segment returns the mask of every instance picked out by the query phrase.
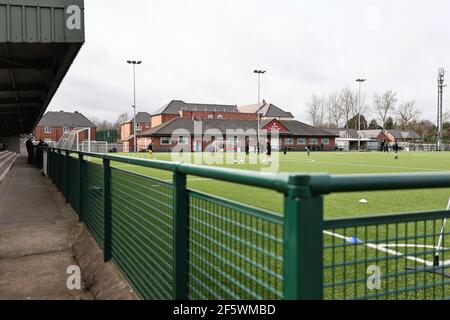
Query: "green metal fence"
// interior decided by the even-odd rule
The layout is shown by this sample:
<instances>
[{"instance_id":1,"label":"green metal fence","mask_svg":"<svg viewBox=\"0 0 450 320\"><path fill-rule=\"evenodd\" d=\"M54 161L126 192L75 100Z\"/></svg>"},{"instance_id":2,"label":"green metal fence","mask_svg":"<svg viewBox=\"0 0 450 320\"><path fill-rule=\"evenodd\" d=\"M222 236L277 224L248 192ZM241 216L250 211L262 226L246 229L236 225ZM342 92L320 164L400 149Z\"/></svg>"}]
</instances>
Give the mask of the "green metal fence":
<instances>
[{"instance_id":1,"label":"green metal fence","mask_svg":"<svg viewBox=\"0 0 450 320\"><path fill-rule=\"evenodd\" d=\"M334 192L346 192L450 187L450 173L424 174L355 175L332 176L324 174L269 174L109 155L92 154L54 149L47 149L47 173L75 210L104 251L105 261L113 260L140 296L147 299L450 299L450 262L446 240L450 231L443 227L443 220L450 217L450 211L441 211L387 215L336 220L323 220L323 196ZM281 215L189 189L186 185L188 175L209 178L273 190L284 194L284 207ZM123 163L172 172L173 182L164 181L118 168L113 163Z\"/></svg>"}]
</instances>

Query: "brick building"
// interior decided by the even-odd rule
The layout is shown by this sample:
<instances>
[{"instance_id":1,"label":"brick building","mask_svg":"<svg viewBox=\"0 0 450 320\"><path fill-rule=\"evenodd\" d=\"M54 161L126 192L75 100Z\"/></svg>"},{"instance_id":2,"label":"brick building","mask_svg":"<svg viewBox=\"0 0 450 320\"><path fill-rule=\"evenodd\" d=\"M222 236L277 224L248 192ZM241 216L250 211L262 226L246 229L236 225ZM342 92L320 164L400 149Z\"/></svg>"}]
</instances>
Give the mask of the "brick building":
<instances>
[{"instance_id":1,"label":"brick building","mask_svg":"<svg viewBox=\"0 0 450 320\"><path fill-rule=\"evenodd\" d=\"M389 143L398 142L416 142L422 138L415 132L411 130L386 130L378 129L376 130L362 130L358 131L360 138L366 138L379 141L380 142L385 141Z\"/></svg>"},{"instance_id":2,"label":"brick building","mask_svg":"<svg viewBox=\"0 0 450 320\"><path fill-rule=\"evenodd\" d=\"M134 117L124 122L121 126L121 139L124 145L124 151L126 152L134 149L134 144L135 142L133 126L134 122ZM151 128L151 120L152 116L146 112L138 112L136 115L136 130L137 134L145 131Z\"/></svg>"},{"instance_id":3,"label":"brick building","mask_svg":"<svg viewBox=\"0 0 450 320\"><path fill-rule=\"evenodd\" d=\"M245 145L245 141L249 141L250 146L256 146L257 128L258 124L257 120L210 119L175 118L154 128L146 131L139 135L141 143L145 145L151 142L155 151L170 151L179 144L186 146L192 151L208 151L207 147L212 145L214 141L240 141L240 151L244 151ZM286 120L268 119L261 121L261 134L271 139L274 150L286 148L292 150L303 151L307 145L319 147L323 147L323 150L335 150L335 134L308 125L295 120ZM272 130L276 130L279 138L276 140L271 137Z\"/></svg>"},{"instance_id":4,"label":"brick building","mask_svg":"<svg viewBox=\"0 0 450 320\"><path fill-rule=\"evenodd\" d=\"M151 142L155 151L171 151L176 145L181 145L192 151L207 151L208 147L221 141L239 141L235 145L240 145L241 151L244 151L246 141L253 149L257 146L258 118L258 112L260 116L260 126L262 133L272 140L272 146L274 150L286 148L290 150L304 150L307 145L334 151L336 134L296 121L291 113L285 111L270 103L263 102L259 105L251 105L240 107L232 105L186 103L180 100L173 100L158 110L154 112L151 118L151 128L138 135L138 143L139 149L145 149ZM278 139L269 135L272 130L277 131Z\"/></svg>"},{"instance_id":5,"label":"brick building","mask_svg":"<svg viewBox=\"0 0 450 320\"><path fill-rule=\"evenodd\" d=\"M193 103L187 103L183 101L179 100L173 100L168 103L159 109L153 112L151 119L151 129L159 125L180 117L180 112L184 111L186 116L188 111L193 112L190 116L194 116L202 118L215 118L220 119L226 117L230 117L235 116L239 111L236 105L205 104Z\"/></svg>"},{"instance_id":6,"label":"brick building","mask_svg":"<svg viewBox=\"0 0 450 320\"><path fill-rule=\"evenodd\" d=\"M33 133L36 138L44 141L48 144L54 144L61 140L64 134L67 136L76 128L90 128L90 138L93 142L96 138L96 125L93 123L82 114L76 111L72 113L63 111L55 112L50 111L44 115L36 127ZM88 139L88 134L89 130L86 130L79 133L79 138L80 142L87 141Z\"/></svg>"}]
</instances>

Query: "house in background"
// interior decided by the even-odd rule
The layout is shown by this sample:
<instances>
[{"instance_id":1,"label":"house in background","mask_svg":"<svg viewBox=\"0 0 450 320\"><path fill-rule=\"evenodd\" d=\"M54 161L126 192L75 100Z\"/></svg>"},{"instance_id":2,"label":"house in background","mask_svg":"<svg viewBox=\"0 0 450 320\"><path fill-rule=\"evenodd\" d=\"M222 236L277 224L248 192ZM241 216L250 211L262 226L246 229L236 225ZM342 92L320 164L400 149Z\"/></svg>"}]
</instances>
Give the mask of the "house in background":
<instances>
[{"instance_id":1,"label":"house in background","mask_svg":"<svg viewBox=\"0 0 450 320\"><path fill-rule=\"evenodd\" d=\"M336 138L336 147L338 150L347 151L358 150L358 144L360 149L361 150L376 150L378 147L378 143L373 143L372 139L359 137L358 131L354 129L344 128L326 128L322 129L335 134L339 137Z\"/></svg>"},{"instance_id":2,"label":"house in background","mask_svg":"<svg viewBox=\"0 0 450 320\"><path fill-rule=\"evenodd\" d=\"M270 103L266 103L264 99L261 104L255 104L243 106L238 107L239 112L243 113L247 113L260 114L261 120L269 120L273 119L282 120L291 120L295 117L289 112L287 112Z\"/></svg>"},{"instance_id":3,"label":"house in background","mask_svg":"<svg viewBox=\"0 0 450 320\"><path fill-rule=\"evenodd\" d=\"M387 141L388 143L401 142L407 142L411 143L416 142L422 138L416 133L412 130L386 130L378 129L376 130L362 130L358 131L360 138L367 138L372 140L376 140L380 142Z\"/></svg>"},{"instance_id":4,"label":"house in background","mask_svg":"<svg viewBox=\"0 0 450 320\"><path fill-rule=\"evenodd\" d=\"M134 121L136 125L136 133L139 134L151 128L151 120L152 116L146 112L138 112L136 115L136 122L134 119L134 117L128 120L121 125L121 140L123 144L124 151L126 152L134 150L135 138L133 127Z\"/></svg>"},{"instance_id":5,"label":"house in background","mask_svg":"<svg viewBox=\"0 0 450 320\"><path fill-rule=\"evenodd\" d=\"M245 141L249 141L250 149L254 151L254 146L256 146L256 136L248 133L249 132L257 133L258 123L256 119L251 120L239 119L214 119L210 118L198 119L186 118L178 117L146 131L139 135L139 140L141 144L152 143L154 151L158 151L167 152L180 145L188 146L190 150L198 152L203 151L208 151L208 147L211 147L214 142L223 141L230 141L239 142L235 151L245 151ZM273 130L277 131L278 139L272 139L272 149L278 150L286 148L290 150L303 151L308 144L317 148L323 147L323 150L335 150L335 135L329 132L303 123L295 120L286 120L268 119L261 121L261 130L267 131L269 135ZM231 137L227 136L229 129L241 130ZM194 133L195 125L203 131ZM186 132L186 134L178 135L174 135L174 132ZM227 147L224 145L223 150Z\"/></svg>"},{"instance_id":6,"label":"house in background","mask_svg":"<svg viewBox=\"0 0 450 320\"><path fill-rule=\"evenodd\" d=\"M184 117L179 113L183 112L185 117L192 117L213 119L232 118L237 116L238 111L237 106L233 105L211 104L193 103L189 103L179 100L173 100L151 114L151 128L153 128L170 121L181 116Z\"/></svg>"},{"instance_id":7,"label":"house in background","mask_svg":"<svg viewBox=\"0 0 450 320\"><path fill-rule=\"evenodd\" d=\"M33 133L36 138L45 142L50 145L58 142L62 138L64 134L68 135L76 128L85 128L91 130L86 130L79 132L79 141L81 142L89 140L88 132L90 131L90 140L94 141L96 138L96 125L88 119L81 113L77 111L73 112L68 112L62 111L56 112L50 111L44 115L36 127Z\"/></svg>"}]
</instances>

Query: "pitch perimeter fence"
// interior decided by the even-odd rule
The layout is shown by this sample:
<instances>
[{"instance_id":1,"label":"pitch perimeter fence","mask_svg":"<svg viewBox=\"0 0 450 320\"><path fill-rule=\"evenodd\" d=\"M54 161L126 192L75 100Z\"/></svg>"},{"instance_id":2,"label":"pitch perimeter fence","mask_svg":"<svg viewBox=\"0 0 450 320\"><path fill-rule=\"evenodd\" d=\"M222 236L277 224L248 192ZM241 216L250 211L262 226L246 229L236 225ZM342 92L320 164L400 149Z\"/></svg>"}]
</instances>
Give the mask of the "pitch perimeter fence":
<instances>
[{"instance_id":1,"label":"pitch perimeter fence","mask_svg":"<svg viewBox=\"0 0 450 320\"><path fill-rule=\"evenodd\" d=\"M103 250L105 261L113 260L140 296L146 299L450 299L450 276L447 272L450 263L446 239L449 233L443 222L450 217L448 210L328 220L323 219L323 197L329 193L346 192L438 188L450 188L450 173L353 175L303 174L271 174L170 162L48 148L43 151L47 153L47 173L71 205ZM273 190L284 195L284 204L280 214L245 205L187 188L187 175ZM117 163L170 172L173 178L171 182L121 169L113 163Z\"/></svg>"}]
</instances>

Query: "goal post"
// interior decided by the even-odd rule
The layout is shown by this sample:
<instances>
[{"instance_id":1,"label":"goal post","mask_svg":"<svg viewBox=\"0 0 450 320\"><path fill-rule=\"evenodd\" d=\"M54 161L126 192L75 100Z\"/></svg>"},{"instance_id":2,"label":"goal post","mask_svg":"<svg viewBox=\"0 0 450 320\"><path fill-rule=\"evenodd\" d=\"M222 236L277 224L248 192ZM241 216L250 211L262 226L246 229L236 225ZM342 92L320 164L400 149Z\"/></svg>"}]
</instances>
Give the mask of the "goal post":
<instances>
[{"instance_id":1,"label":"goal post","mask_svg":"<svg viewBox=\"0 0 450 320\"><path fill-rule=\"evenodd\" d=\"M84 151L91 152L91 128L87 127L77 127L70 132L64 133L59 140L56 145L58 148L75 150L80 151ZM87 140L80 141L80 133L84 132L86 131L88 132L87 136ZM83 142L88 142L88 150L83 150Z\"/></svg>"},{"instance_id":2,"label":"goal post","mask_svg":"<svg viewBox=\"0 0 450 320\"><path fill-rule=\"evenodd\" d=\"M438 242L434 256L433 263L434 266L439 266L440 264L440 253L443 247L443 243L445 234L445 230L448 220L447 218L444 218L442 222L442 224L438 240ZM450 210L450 198L449 198L447 207L447 211Z\"/></svg>"},{"instance_id":3,"label":"goal post","mask_svg":"<svg viewBox=\"0 0 450 320\"><path fill-rule=\"evenodd\" d=\"M233 141L214 141L212 151L215 152L241 152L241 141L237 141L231 140Z\"/></svg>"}]
</instances>

